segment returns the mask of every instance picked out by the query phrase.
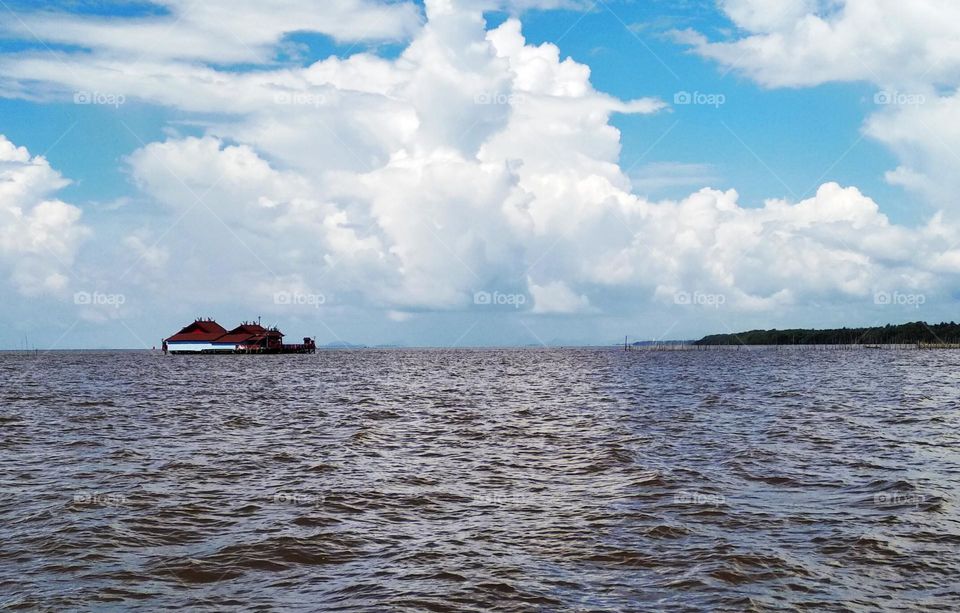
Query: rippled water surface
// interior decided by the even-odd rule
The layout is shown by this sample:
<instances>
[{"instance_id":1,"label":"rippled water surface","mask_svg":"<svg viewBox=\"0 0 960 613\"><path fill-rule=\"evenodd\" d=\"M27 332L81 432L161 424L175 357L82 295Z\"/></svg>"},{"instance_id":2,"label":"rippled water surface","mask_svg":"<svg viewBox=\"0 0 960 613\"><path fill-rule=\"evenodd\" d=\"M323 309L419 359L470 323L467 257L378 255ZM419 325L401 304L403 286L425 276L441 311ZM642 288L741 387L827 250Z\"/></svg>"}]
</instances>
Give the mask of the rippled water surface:
<instances>
[{"instance_id":1,"label":"rippled water surface","mask_svg":"<svg viewBox=\"0 0 960 613\"><path fill-rule=\"evenodd\" d=\"M55 610L351 610L389 611L734 610L959 610L960 606L960 351L813 351L627 352L611 350L370 350L287 356L167 356L145 353L0 354L0 608Z\"/></svg>"}]
</instances>

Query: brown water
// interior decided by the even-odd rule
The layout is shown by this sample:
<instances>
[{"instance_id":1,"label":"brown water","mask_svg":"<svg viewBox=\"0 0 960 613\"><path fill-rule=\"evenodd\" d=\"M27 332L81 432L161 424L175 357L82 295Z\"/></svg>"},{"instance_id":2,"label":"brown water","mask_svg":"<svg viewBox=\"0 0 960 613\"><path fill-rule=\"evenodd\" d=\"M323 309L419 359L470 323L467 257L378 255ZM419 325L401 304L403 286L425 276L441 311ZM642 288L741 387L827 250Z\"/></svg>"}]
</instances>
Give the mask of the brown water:
<instances>
[{"instance_id":1,"label":"brown water","mask_svg":"<svg viewBox=\"0 0 960 613\"><path fill-rule=\"evenodd\" d=\"M59 610L307 610L434 611L959 610L960 606L960 351L820 352L626 352L610 350L392 350L325 352L310 356L166 356L144 353L0 354L0 608Z\"/></svg>"}]
</instances>

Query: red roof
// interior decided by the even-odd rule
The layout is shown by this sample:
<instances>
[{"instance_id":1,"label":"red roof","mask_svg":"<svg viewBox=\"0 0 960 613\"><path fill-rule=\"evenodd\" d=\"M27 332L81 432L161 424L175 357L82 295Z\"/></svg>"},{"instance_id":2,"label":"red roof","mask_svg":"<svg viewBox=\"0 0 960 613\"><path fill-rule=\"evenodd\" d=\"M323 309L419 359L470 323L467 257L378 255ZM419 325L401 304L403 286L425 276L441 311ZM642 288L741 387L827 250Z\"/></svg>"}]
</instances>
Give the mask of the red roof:
<instances>
[{"instance_id":1,"label":"red roof","mask_svg":"<svg viewBox=\"0 0 960 613\"><path fill-rule=\"evenodd\" d=\"M262 334L268 331L259 324L248 323L244 323L230 331L229 334L238 334L242 333L251 334Z\"/></svg>"},{"instance_id":2,"label":"red roof","mask_svg":"<svg viewBox=\"0 0 960 613\"><path fill-rule=\"evenodd\" d=\"M166 342L186 341L207 342L215 340L224 335L227 331L215 321L211 320L196 320L191 324L183 328L176 334L167 339Z\"/></svg>"},{"instance_id":3,"label":"red roof","mask_svg":"<svg viewBox=\"0 0 960 613\"><path fill-rule=\"evenodd\" d=\"M229 333L218 338L216 342L221 343L244 344L253 344L264 338L264 334L250 334L240 332L242 333Z\"/></svg>"},{"instance_id":4,"label":"red roof","mask_svg":"<svg viewBox=\"0 0 960 613\"><path fill-rule=\"evenodd\" d=\"M256 323L244 323L229 332L213 320L197 320L166 340L168 342L181 342L185 341L225 343L234 344L255 344L261 341L266 337L278 339L277 343L284 336L278 329L267 329Z\"/></svg>"}]
</instances>

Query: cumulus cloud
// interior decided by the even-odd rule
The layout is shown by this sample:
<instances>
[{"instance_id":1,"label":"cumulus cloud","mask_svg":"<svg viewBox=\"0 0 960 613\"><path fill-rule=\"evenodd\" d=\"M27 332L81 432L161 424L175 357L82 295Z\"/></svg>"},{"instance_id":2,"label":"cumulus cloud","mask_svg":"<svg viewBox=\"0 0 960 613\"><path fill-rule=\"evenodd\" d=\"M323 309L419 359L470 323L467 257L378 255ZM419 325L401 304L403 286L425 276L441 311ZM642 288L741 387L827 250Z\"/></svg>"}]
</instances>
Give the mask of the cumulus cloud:
<instances>
[{"instance_id":1,"label":"cumulus cloud","mask_svg":"<svg viewBox=\"0 0 960 613\"><path fill-rule=\"evenodd\" d=\"M898 167L889 171L886 175L887 181L918 193L937 207L956 215L960 207L956 196L960 191L960 111L960 92L955 92L950 95L929 94L918 103L894 105L870 116L865 125L865 130L868 135L887 146L898 156L900 163Z\"/></svg>"},{"instance_id":2,"label":"cumulus cloud","mask_svg":"<svg viewBox=\"0 0 960 613\"><path fill-rule=\"evenodd\" d=\"M651 295L670 304L683 291L722 294L727 307L760 310L816 301L865 300L879 289L937 290L941 273L955 272L952 254L957 242L940 219L916 231L891 224L875 203L856 189L825 183L814 197L795 203L772 199L759 209L742 207L736 192L705 189L679 201L650 202L588 174L563 177L521 176L502 166L467 160L452 152L421 158L399 157L376 172L338 175L328 188L271 168L249 148L226 145L209 137L152 144L131 157L134 173L146 191L170 206L195 206L216 213L205 225L187 224L173 239L204 244L210 258L204 265L214 273L222 264L213 253L249 249L248 274L267 280L260 290L262 300L281 290L349 297L386 308L439 310L466 308L478 286L529 294L534 313L579 313L595 311L588 292L608 288L631 288L638 300ZM181 180L192 188L172 191L165 157L183 163ZM537 224L530 211L557 202L556 217ZM234 287L219 286L219 291L249 292L249 277L241 276ZM190 205L190 195L209 191L217 196ZM323 191L340 194L328 201L318 199ZM238 265L231 259L224 274Z\"/></svg>"},{"instance_id":3,"label":"cumulus cloud","mask_svg":"<svg viewBox=\"0 0 960 613\"><path fill-rule=\"evenodd\" d=\"M678 33L679 39L691 45L697 53L745 75L767 87L808 87L836 81L863 81L876 85L875 110L864 125L866 134L891 148L901 158L901 165L887 174L887 181L919 193L936 207L959 212L955 195L960 189L960 146L958 92L960 85L960 5L950 0L915 0L907 3L894 0L784 0L775 3L762 0L725 0L719 4L739 30L730 40L711 41L697 32Z\"/></svg>"},{"instance_id":4,"label":"cumulus cloud","mask_svg":"<svg viewBox=\"0 0 960 613\"><path fill-rule=\"evenodd\" d=\"M326 96L324 108L294 106L278 108L272 101L233 124L216 124L214 131L238 141L257 142L264 153L291 169L275 169L249 145L227 145L217 137L175 139L146 146L128 157L133 177L145 192L172 209L208 211L263 263L262 269L278 275L290 268L309 271L315 285L335 286L338 294L357 294L377 305L419 309L463 307L475 287L524 288L530 247L548 248L552 233L571 222L551 202L559 188L570 194L555 201L573 211L591 207L579 197L594 189L608 191L629 186L616 165L620 133L607 122L613 112L648 113L663 107L657 100L621 101L592 89L587 67L561 57L555 45L527 46L514 19L488 34L479 13L446 12L430 5L431 20L400 58L392 62L361 54L346 60L328 59L291 76L302 92ZM253 136L270 132L280 121L279 112L287 113L286 125L305 125L304 143ZM264 241L281 234L289 248L271 249ZM178 229L177 238L194 233L190 226ZM327 132L338 115L337 134ZM208 227L196 229L196 241Z\"/></svg>"},{"instance_id":5,"label":"cumulus cloud","mask_svg":"<svg viewBox=\"0 0 960 613\"><path fill-rule=\"evenodd\" d=\"M69 183L40 156L31 156L26 148L16 146L0 134L0 267L5 270L18 290L28 295L44 293L61 293L68 285L68 274L79 246L90 231L80 223L81 209L56 199L51 196Z\"/></svg>"},{"instance_id":6,"label":"cumulus cloud","mask_svg":"<svg viewBox=\"0 0 960 613\"><path fill-rule=\"evenodd\" d=\"M936 82L956 82L960 72L960 6L950 0L916 0L909 2L894 0L783 0L776 2L761 0L723 0L719 5L740 30L733 40L712 41L694 32L683 33L681 38L694 45L699 53L736 69L767 86L809 86L834 81L866 80L886 86L897 84L917 87Z\"/></svg>"},{"instance_id":7,"label":"cumulus cloud","mask_svg":"<svg viewBox=\"0 0 960 613\"><path fill-rule=\"evenodd\" d=\"M636 244L621 258L615 279L620 281L631 276L651 279L656 284L655 295L669 302L682 293L705 292L724 296L725 305L752 310L818 302L864 299L878 288L934 288L936 279L926 270L926 254L916 251L918 242L927 242L933 250L946 248L952 241L934 240L935 228L910 230L892 225L874 202L855 189L829 183L822 186L814 197L796 203L769 199L761 209L740 207L736 192L705 189L677 203L649 204L637 234L649 238L642 244Z\"/></svg>"}]
</instances>

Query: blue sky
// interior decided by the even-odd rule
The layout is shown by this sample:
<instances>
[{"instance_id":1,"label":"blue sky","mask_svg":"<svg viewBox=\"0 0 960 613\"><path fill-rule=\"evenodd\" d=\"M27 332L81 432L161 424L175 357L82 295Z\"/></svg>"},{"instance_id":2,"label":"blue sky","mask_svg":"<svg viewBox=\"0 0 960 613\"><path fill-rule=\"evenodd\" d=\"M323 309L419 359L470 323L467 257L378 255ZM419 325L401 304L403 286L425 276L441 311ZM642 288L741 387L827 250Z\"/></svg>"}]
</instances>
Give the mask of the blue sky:
<instances>
[{"instance_id":1,"label":"blue sky","mask_svg":"<svg viewBox=\"0 0 960 613\"><path fill-rule=\"evenodd\" d=\"M0 35L0 132L10 146L2 167L10 185L28 185L1 199L9 235L0 256L9 332L0 334L0 347L17 348L26 336L38 347L148 347L201 313L230 323L263 314L293 335L316 334L321 341L447 345L603 343L627 334L639 338L684 338L753 327L861 325L922 319L954 319L957 257L952 241L949 172L955 134L937 127L954 116L956 69L948 62L924 59L910 42L925 41L931 55L950 27L913 19L901 45L857 38L874 10L797 0L776 11L759 2L611 2L551 9L555 2L371 2L315 9L308 3L209 5L201 12L174 0L161 3L54 3L8 2ZM846 42L865 53L855 64L798 33L814 18L830 29L839 54ZM505 308L475 302L477 292L523 298ZM122 296L122 304L86 304L76 296ZM285 309L280 295L315 303ZM891 92L898 104L877 104L877 93ZM758 43L784 47L761 55Z\"/></svg>"}]
</instances>

